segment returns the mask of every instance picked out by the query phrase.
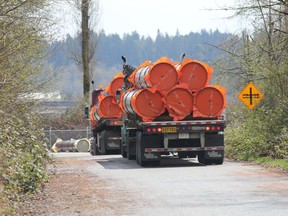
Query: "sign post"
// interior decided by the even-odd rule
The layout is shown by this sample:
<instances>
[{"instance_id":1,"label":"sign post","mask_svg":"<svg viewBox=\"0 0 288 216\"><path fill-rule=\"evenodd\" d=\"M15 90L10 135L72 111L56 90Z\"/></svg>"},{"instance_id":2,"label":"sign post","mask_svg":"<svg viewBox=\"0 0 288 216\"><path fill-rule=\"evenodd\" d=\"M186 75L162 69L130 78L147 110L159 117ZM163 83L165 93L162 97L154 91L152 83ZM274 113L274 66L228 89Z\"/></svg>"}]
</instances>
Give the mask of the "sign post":
<instances>
[{"instance_id":1,"label":"sign post","mask_svg":"<svg viewBox=\"0 0 288 216\"><path fill-rule=\"evenodd\" d=\"M250 110L254 109L255 106L262 100L264 96L262 92L258 89L256 87L252 82L249 82L247 86L242 90L238 96L238 97Z\"/></svg>"}]
</instances>

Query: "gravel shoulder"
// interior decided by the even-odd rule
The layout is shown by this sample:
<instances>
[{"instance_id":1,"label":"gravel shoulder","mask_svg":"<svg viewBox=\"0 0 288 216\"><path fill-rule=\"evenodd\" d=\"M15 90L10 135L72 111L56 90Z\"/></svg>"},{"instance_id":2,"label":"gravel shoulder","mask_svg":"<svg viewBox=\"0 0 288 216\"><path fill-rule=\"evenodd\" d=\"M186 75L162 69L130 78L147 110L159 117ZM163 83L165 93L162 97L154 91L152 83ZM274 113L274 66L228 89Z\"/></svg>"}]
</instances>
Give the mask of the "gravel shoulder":
<instances>
[{"instance_id":1,"label":"gravel shoulder","mask_svg":"<svg viewBox=\"0 0 288 216\"><path fill-rule=\"evenodd\" d=\"M121 214L123 207L116 202L112 202L120 196L119 192L111 191L109 189L109 183L95 174L86 169L91 165L91 160L89 156L85 157L79 157L74 153L67 155L69 156L54 157L52 165L48 165L49 181L44 184L43 191L39 193L31 195L25 197L24 202L20 207L16 215L72 215L116 215L116 211Z\"/></svg>"}]
</instances>

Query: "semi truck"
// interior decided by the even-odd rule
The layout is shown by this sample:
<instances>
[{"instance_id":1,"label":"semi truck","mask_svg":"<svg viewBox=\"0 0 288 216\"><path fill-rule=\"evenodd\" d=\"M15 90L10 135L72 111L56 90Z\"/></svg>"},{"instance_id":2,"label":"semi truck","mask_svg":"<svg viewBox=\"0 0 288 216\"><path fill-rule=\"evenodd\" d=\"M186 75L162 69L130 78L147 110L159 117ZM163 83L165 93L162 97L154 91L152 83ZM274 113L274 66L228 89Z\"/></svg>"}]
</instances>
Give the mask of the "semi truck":
<instances>
[{"instance_id":1,"label":"semi truck","mask_svg":"<svg viewBox=\"0 0 288 216\"><path fill-rule=\"evenodd\" d=\"M91 155L108 154L120 154L121 152L121 140L122 142L121 133L122 119L110 118L112 119L104 119L97 125L92 128L92 131L93 137L91 141L91 149L90 151Z\"/></svg>"},{"instance_id":2,"label":"semi truck","mask_svg":"<svg viewBox=\"0 0 288 216\"><path fill-rule=\"evenodd\" d=\"M92 95L92 103L90 107L90 116L92 132L93 136L91 140L91 149L90 151L91 155L106 154L121 154L121 141L122 143L121 133L122 121L120 108L115 104L116 100L114 100L114 93L118 87L123 85L124 81L123 77L119 77L114 78L110 85L104 90L101 88L93 90Z\"/></svg>"},{"instance_id":3,"label":"semi truck","mask_svg":"<svg viewBox=\"0 0 288 216\"><path fill-rule=\"evenodd\" d=\"M217 164L222 164L224 157L224 132L225 122L222 116L216 119L187 119L179 121L173 121L164 115L156 121L150 122L144 122L139 119L135 121L126 116L123 120L122 136L124 136L121 148L122 156L131 159L135 159L140 166L159 165L162 155L167 155L171 154L176 155L180 158L198 158L199 163L206 165Z\"/></svg>"},{"instance_id":4,"label":"semi truck","mask_svg":"<svg viewBox=\"0 0 288 216\"><path fill-rule=\"evenodd\" d=\"M213 70L207 65L198 61L190 59L179 64L169 62L165 59L152 64L149 61L136 68L126 64L126 58L122 57L123 63L123 71L126 83L121 90L117 94L117 100L123 111L121 133L122 138L121 149L122 156L131 160L135 159L140 166L158 166L161 162L161 158L166 155L178 156L180 158L197 158L202 165L222 164L224 159L224 142L225 114L226 101L225 100L225 88L208 84ZM176 68L177 78L172 72L171 65ZM164 110L161 104L164 100Z\"/></svg>"}]
</instances>

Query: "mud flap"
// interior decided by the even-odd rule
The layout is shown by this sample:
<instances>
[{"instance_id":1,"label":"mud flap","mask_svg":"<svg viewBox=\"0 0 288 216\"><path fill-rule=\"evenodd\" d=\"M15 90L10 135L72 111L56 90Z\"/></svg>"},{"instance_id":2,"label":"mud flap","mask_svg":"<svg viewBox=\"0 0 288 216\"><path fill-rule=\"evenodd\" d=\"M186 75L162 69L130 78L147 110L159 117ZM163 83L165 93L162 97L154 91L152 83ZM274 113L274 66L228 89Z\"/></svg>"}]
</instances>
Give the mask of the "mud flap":
<instances>
[{"instance_id":1,"label":"mud flap","mask_svg":"<svg viewBox=\"0 0 288 216\"><path fill-rule=\"evenodd\" d=\"M135 160L136 158L136 130L134 129L130 130L127 130L127 135L126 139L127 145L127 158L130 160Z\"/></svg>"},{"instance_id":2,"label":"mud flap","mask_svg":"<svg viewBox=\"0 0 288 216\"><path fill-rule=\"evenodd\" d=\"M136 157L137 163L141 166L155 165L159 165L160 161L161 153L155 152L145 152L145 149L150 148L159 148L164 145L163 144L163 136L159 135L146 135L141 132L138 131L136 135Z\"/></svg>"}]
</instances>

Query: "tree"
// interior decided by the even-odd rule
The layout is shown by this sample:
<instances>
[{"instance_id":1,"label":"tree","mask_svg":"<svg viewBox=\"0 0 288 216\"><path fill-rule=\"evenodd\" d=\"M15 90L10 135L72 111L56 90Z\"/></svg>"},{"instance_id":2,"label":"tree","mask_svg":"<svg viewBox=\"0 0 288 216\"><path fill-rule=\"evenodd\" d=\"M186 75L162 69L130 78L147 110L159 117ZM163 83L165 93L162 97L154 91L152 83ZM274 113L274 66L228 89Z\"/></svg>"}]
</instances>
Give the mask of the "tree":
<instances>
[{"instance_id":1,"label":"tree","mask_svg":"<svg viewBox=\"0 0 288 216\"><path fill-rule=\"evenodd\" d=\"M48 17L46 7L50 5L48 0L16 0L10 1L4 0L0 0L0 102L0 150L1 154L0 169L0 204L5 197L2 193L2 183L12 199L18 194L36 190L41 184L46 177L45 167L48 157L44 143L44 139L39 118L35 109L35 103L26 97L44 86L41 77L43 76L38 73L42 71L43 58L46 54L44 51L49 37L46 30L52 23ZM2 215L2 208L0 208L0 214Z\"/></svg>"},{"instance_id":2,"label":"tree","mask_svg":"<svg viewBox=\"0 0 288 216\"><path fill-rule=\"evenodd\" d=\"M245 16L251 19L252 30L244 30L241 35L234 36L222 49L226 51L229 57L229 61L224 68L225 74L233 85L243 88L248 81L254 81L263 92L265 97L252 113L237 106L231 106L231 110L228 114L231 118L231 128L228 127L227 133L228 149L232 149L233 152L243 157L268 156L276 158L283 158L287 157L288 153L285 149L285 144L288 140L287 134L288 116L288 63L288 47L287 20L288 16L287 12L288 8L287 1L279 0L246 0L245 4L241 2L232 9L236 11L237 16ZM240 128L238 131L234 128Z\"/></svg>"},{"instance_id":3,"label":"tree","mask_svg":"<svg viewBox=\"0 0 288 216\"><path fill-rule=\"evenodd\" d=\"M80 21L76 16L76 23L78 23L80 28L81 42L81 58L78 51L72 50L72 57L75 62L82 65L83 79L83 94L86 102L88 102L90 90L90 84L92 76L93 58L95 54L97 43L97 38L94 37L98 35L93 33L93 28L96 28L99 20L98 11L98 2L90 0L77 0L71 1L67 0L68 3L74 7L81 17Z\"/></svg>"},{"instance_id":4,"label":"tree","mask_svg":"<svg viewBox=\"0 0 288 216\"><path fill-rule=\"evenodd\" d=\"M89 97L90 89L90 81L89 62L89 17L88 13L89 9L89 0L82 0L81 7L81 12L82 16L81 25L82 45L82 58L83 78L83 87L84 95L87 99Z\"/></svg>"}]
</instances>

